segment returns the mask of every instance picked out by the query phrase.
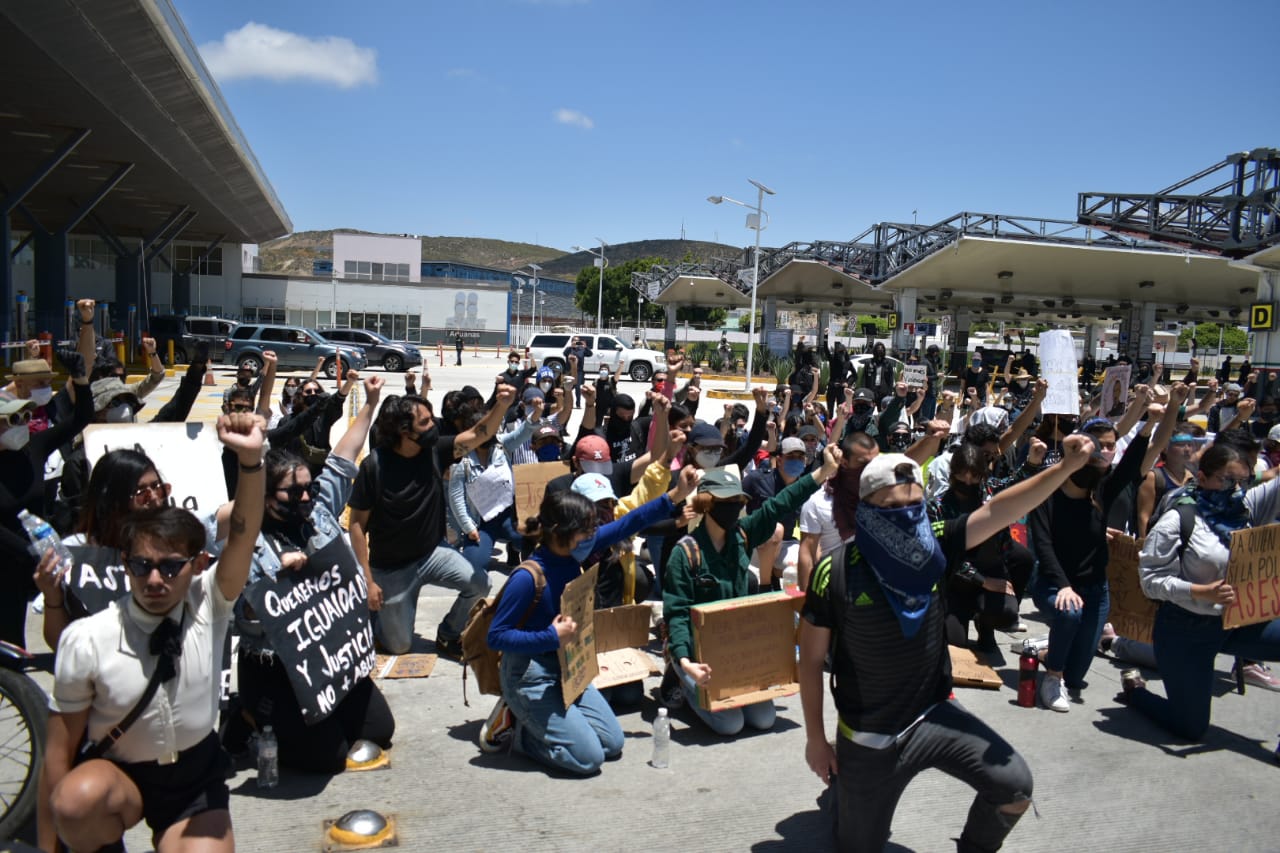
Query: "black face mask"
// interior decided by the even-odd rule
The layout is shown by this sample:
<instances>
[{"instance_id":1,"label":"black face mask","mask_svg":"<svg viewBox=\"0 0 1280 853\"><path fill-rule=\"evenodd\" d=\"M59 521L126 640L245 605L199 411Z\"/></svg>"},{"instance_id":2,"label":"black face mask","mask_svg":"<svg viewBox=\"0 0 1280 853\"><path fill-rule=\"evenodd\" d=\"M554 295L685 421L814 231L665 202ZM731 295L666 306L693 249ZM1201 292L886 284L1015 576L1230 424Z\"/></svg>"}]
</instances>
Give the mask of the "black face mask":
<instances>
[{"instance_id":1,"label":"black face mask","mask_svg":"<svg viewBox=\"0 0 1280 853\"><path fill-rule=\"evenodd\" d=\"M428 450L434 447L438 440L439 434L439 428L434 423L429 429L415 437L414 440L421 448Z\"/></svg>"},{"instance_id":2,"label":"black face mask","mask_svg":"<svg viewBox=\"0 0 1280 853\"><path fill-rule=\"evenodd\" d=\"M721 527L726 530L731 530L737 527L743 506L741 502L731 501L716 501L706 514Z\"/></svg>"},{"instance_id":3,"label":"black face mask","mask_svg":"<svg viewBox=\"0 0 1280 853\"><path fill-rule=\"evenodd\" d=\"M949 489L953 502L961 508L975 508L981 503L981 492L979 484L965 483L953 480L949 483Z\"/></svg>"},{"instance_id":4,"label":"black face mask","mask_svg":"<svg viewBox=\"0 0 1280 853\"><path fill-rule=\"evenodd\" d=\"M1107 468L1087 464L1070 476L1070 481L1078 487L1091 492L1100 483L1107 473Z\"/></svg>"},{"instance_id":5,"label":"black face mask","mask_svg":"<svg viewBox=\"0 0 1280 853\"><path fill-rule=\"evenodd\" d=\"M313 501L289 500L291 501L276 501L275 510L282 525L300 526L309 521L315 505Z\"/></svg>"}]
</instances>

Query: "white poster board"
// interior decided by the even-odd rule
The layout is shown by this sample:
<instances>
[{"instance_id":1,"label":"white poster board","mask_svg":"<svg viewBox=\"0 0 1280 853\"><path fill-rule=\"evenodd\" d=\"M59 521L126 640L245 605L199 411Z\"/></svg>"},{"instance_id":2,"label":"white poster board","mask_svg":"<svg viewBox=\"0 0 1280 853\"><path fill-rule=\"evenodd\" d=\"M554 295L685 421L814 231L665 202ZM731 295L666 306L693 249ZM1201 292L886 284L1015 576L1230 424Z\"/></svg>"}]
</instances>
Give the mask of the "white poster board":
<instances>
[{"instance_id":1,"label":"white poster board","mask_svg":"<svg viewBox=\"0 0 1280 853\"><path fill-rule=\"evenodd\" d=\"M1038 345L1042 376L1048 382L1048 390L1041 409L1044 414L1063 414L1079 416L1078 376L1075 349L1069 330L1052 330L1040 333Z\"/></svg>"},{"instance_id":2,"label":"white poster board","mask_svg":"<svg viewBox=\"0 0 1280 853\"><path fill-rule=\"evenodd\" d=\"M171 485L171 503L200 515L210 513L228 500L221 458L222 446L211 423L162 423L158 424L93 424L84 429L86 456L91 468L108 451L118 449L139 449L153 461L162 480Z\"/></svg>"},{"instance_id":3,"label":"white poster board","mask_svg":"<svg viewBox=\"0 0 1280 853\"><path fill-rule=\"evenodd\" d=\"M910 388L926 388L927 384L927 369L925 365L921 364L906 364L903 368L902 381Z\"/></svg>"}]
</instances>

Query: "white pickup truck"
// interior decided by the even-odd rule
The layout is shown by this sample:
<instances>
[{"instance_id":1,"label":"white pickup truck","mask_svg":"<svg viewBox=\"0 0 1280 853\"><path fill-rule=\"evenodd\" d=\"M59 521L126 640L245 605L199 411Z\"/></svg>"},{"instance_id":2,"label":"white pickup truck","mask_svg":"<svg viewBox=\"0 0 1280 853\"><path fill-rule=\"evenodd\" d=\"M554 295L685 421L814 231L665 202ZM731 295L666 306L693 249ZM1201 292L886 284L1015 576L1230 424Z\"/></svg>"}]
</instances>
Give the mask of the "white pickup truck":
<instances>
[{"instance_id":1,"label":"white pickup truck","mask_svg":"<svg viewBox=\"0 0 1280 853\"><path fill-rule=\"evenodd\" d=\"M577 334L548 332L534 335L529 344L529 354L533 363L540 366L553 366L566 371L568 364L564 352L575 338L581 339L592 352L584 364L585 374L597 373L602 365L608 367L611 373L627 375L635 381L648 382L657 369L666 370L666 360L663 353L654 350L631 348L614 335L587 333Z\"/></svg>"}]
</instances>

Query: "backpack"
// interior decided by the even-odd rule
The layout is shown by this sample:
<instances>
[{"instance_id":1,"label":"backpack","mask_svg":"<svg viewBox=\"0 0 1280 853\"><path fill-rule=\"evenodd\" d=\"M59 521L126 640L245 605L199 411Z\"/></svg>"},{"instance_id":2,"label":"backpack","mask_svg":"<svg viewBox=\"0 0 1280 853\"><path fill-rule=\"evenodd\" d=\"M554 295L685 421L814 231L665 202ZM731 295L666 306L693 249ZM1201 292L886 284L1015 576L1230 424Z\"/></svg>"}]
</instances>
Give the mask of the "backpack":
<instances>
[{"instance_id":1,"label":"backpack","mask_svg":"<svg viewBox=\"0 0 1280 853\"><path fill-rule=\"evenodd\" d=\"M463 674L464 705L469 706L466 693L467 667L472 670L479 690L482 694L501 695L500 670L501 652L492 649L487 642L487 636L499 603L506 588L505 584L497 596L481 599L474 604L470 612L467 623L461 635ZM545 575L537 561L527 560L520 563L512 573L523 569L531 574L535 583L535 594L532 601L516 625L522 628L538 605L546 585Z\"/></svg>"},{"instance_id":2,"label":"backpack","mask_svg":"<svg viewBox=\"0 0 1280 853\"><path fill-rule=\"evenodd\" d=\"M697 583L696 579L700 577L702 564L700 547L693 535L685 535L678 540L676 544L685 554L691 573L695 578L695 584ZM749 543L746 532L742 530L740 525L736 529L744 549L749 551ZM758 591L758 584L756 589L752 591L750 581L748 595Z\"/></svg>"}]
</instances>

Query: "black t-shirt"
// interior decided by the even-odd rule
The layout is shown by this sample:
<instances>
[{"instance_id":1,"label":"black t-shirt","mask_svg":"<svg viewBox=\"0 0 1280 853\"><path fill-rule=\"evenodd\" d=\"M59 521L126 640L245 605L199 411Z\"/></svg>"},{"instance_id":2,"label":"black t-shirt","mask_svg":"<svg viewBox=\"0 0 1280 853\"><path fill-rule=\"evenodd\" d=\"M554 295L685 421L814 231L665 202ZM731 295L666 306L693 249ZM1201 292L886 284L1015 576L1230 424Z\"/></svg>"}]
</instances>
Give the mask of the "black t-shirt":
<instances>
[{"instance_id":1,"label":"black t-shirt","mask_svg":"<svg viewBox=\"0 0 1280 853\"><path fill-rule=\"evenodd\" d=\"M753 512L762 507L764 503L784 490L787 486L777 468L755 470L749 473L743 481L743 490L748 498L747 511ZM800 510L791 514L780 516L778 522L784 529L783 539L787 541L795 541L796 537L795 531L799 520ZM777 464L782 464L780 459Z\"/></svg>"},{"instance_id":2,"label":"black t-shirt","mask_svg":"<svg viewBox=\"0 0 1280 853\"><path fill-rule=\"evenodd\" d=\"M987 397L987 392L991 379L990 373L985 367L975 372L971 367L965 370L963 378L963 382L962 393L967 396L967 389L975 386L978 390L978 397L980 401L985 402Z\"/></svg>"},{"instance_id":3,"label":"black t-shirt","mask_svg":"<svg viewBox=\"0 0 1280 853\"><path fill-rule=\"evenodd\" d=\"M950 660L945 631L945 604L941 582L935 587L921 627L913 637L907 639L879 583L853 543L845 548L846 590L843 606L830 600L832 561L829 556L820 560L811 577L802 614L814 626L834 630L834 700L841 719L856 731L886 734L899 734L933 704L947 700L952 688ZM949 567L958 566L964 554L967 517L931 523Z\"/></svg>"},{"instance_id":4,"label":"black t-shirt","mask_svg":"<svg viewBox=\"0 0 1280 853\"><path fill-rule=\"evenodd\" d=\"M353 509L370 511L368 529L371 566L381 569L399 568L430 555L445 537L443 485L431 451L423 451L412 457L405 457L388 448L376 448L362 461L348 505Z\"/></svg>"}]
</instances>

